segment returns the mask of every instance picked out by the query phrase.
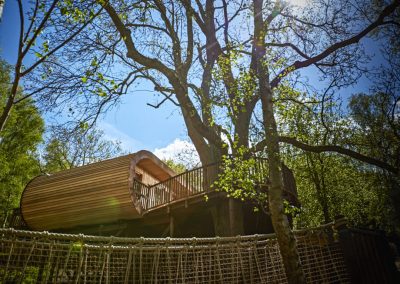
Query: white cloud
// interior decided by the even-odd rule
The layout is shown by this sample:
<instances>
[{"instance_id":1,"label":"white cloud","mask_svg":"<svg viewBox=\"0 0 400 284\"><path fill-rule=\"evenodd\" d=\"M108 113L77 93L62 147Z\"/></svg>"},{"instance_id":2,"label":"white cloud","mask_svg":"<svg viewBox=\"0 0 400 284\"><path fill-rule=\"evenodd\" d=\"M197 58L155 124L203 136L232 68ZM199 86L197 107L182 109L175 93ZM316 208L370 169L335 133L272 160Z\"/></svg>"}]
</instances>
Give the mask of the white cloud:
<instances>
[{"instance_id":1,"label":"white cloud","mask_svg":"<svg viewBox=\"0 0 400 284\"><path fill-rule=\"evenodd\" d=\"M129 153L133 153L138 151L141 150L141 143L118 129L112 125L106 122L102 122L99 124L99 128L104 131L105 137L107 139L115 142L119 141L121 143L121 147L123 151Z\"/></svg>"},{"instance_id":2,"label":"white cloud","mask_svg":"<svg viewBox=\"0 0 400 284\"><path fill-rule=\"evenodd\" d=\"M296 7L303 8L312 4L312 1L308 0L288 0L287 2L292 5Z\"/></svg>"},{"instance_id":3,"label":"white cloud","mask_svg":"<svg viewBox=\"0 0 400 284\"><path fill-rule=\"evenodd\" d=\"M179 139L175 139L172 143L162 148L157 148L152 152L161 159L166 159L164 160L172 159L174 162L184 164L188 168L192 168L200 165L200 160L194 146L191 142Z\"/></svg>"}]
</instances>

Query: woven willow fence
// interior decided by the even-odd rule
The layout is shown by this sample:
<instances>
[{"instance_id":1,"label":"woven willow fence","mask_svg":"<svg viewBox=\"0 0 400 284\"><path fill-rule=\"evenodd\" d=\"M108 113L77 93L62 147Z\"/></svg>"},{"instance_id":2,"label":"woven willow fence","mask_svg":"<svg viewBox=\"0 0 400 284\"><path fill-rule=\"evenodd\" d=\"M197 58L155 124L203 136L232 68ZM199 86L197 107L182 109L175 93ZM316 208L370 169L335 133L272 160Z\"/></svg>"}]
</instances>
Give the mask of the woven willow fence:
<instances>
[{"instance_id":1,"label":"woven willow fence","mask_svg":"<svg viewBox=\"0 0 400 284\"><path fill-rule=\"evenodd\" d=\"M261 235L219 238L179 239L122 238L61 234L42 232L20 231L12 229L0 229L0 283L285 283L286 279L278 246L274 235ZM296 232L301 260L308 283L348 283L349 279L339 245L334 240L331 229L327 226L315 230Z\"/></svg>"}]
</instances>

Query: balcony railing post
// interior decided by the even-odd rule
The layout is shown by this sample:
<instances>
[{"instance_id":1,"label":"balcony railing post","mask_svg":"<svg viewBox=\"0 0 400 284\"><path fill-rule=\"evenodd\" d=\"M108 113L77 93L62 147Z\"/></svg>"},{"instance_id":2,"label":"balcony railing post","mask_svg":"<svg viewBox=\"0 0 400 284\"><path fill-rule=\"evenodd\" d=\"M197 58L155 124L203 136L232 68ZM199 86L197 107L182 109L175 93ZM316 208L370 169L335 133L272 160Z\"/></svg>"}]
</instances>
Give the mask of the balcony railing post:
<instances>
[{"instance_id":1,"label":"balcony railing post","mask_svg":"<svg viewBox=\"0 0 400 284\"><path fill-rule=\"evenodd\" d=\"M145 210L148 210L149 208L150 193L151 187L147 187L146 194L147 192L146 197L146 206Z\"/></svg>"},{"instance_id":2,"label":"balcony railing post","mask_svg":"<svg viewBox=\"0 0 400 284\"><path fill-rule=\"evenodd\" d=\"M169 180L169 186L167 188L167 203L170 203L171 201L171 196L172 184L173 180Z\"/></svg>"}]
</instances>

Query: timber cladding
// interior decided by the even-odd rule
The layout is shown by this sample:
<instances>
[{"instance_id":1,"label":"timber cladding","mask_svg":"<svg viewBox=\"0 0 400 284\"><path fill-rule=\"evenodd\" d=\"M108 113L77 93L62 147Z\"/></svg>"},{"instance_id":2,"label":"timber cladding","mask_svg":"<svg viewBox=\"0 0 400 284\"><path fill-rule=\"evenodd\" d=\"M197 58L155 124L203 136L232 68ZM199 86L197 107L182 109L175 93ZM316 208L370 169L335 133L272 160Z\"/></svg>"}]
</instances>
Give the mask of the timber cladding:
<instances>
[{"instance_id":1,"label":"timber cladding","mask_svg":"<svg viewBox=\"0 0 400 284\"><path fill-rule=\"evenodd\" d=\"M80 226L109 223L124 219L132 219L141 218L140 208L135 207L135 197L131 192L132 183L133 179L138 179L147 184L155 184L176 174L155 156L147 151L140 151L136 153L95 163L48 175L42 175L35 178L26 186L21 199L21 212L24 220L31 229L38 230L50 230Z\"/></svg>"}]
</instances>

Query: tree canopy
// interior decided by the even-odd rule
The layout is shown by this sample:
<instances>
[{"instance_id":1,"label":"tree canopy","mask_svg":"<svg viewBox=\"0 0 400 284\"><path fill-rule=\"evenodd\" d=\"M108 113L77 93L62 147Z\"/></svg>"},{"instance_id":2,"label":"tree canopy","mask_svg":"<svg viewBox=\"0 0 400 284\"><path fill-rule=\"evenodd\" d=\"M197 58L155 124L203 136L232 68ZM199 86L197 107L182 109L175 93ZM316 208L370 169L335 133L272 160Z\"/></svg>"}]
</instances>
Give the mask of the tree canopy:
<instances>
[{"instance_id":1,"label":"tree canopy","mask_svg":"<svg viewBox=\"0 0 400 284\"><path fill-rule=\"evenodd\" d=\"M0 216L1 224L4 225L9 215L11 210L19 206L19 201L22 191L29 180L40 173L39 161L37 154L37 147L42 141L42 135L44 131L44 123L38 110L31 99L27 99L17 105L7 121L4 129L0 133ZM0 61L0 107L4 106L6 102L6 98L10 87L10 67L4 61ZM19 91L18 97L23 96L22 92Z\"/></svg>"},{"instance_id":2,"label":"tree canopy","mask_svg":"<svg viewBox=\"0 0 400 284\"><path fill-rule=\"evenodd\" d=\"M106 139L103 131L93 128L88 130L83 128L72 130L62 126L52 126L49 132L50 137L45 147L43 156L44 170L45 172L50 173L73 168L115 157L122 153L119 143Z\"/></svg>"}]
</instances>

